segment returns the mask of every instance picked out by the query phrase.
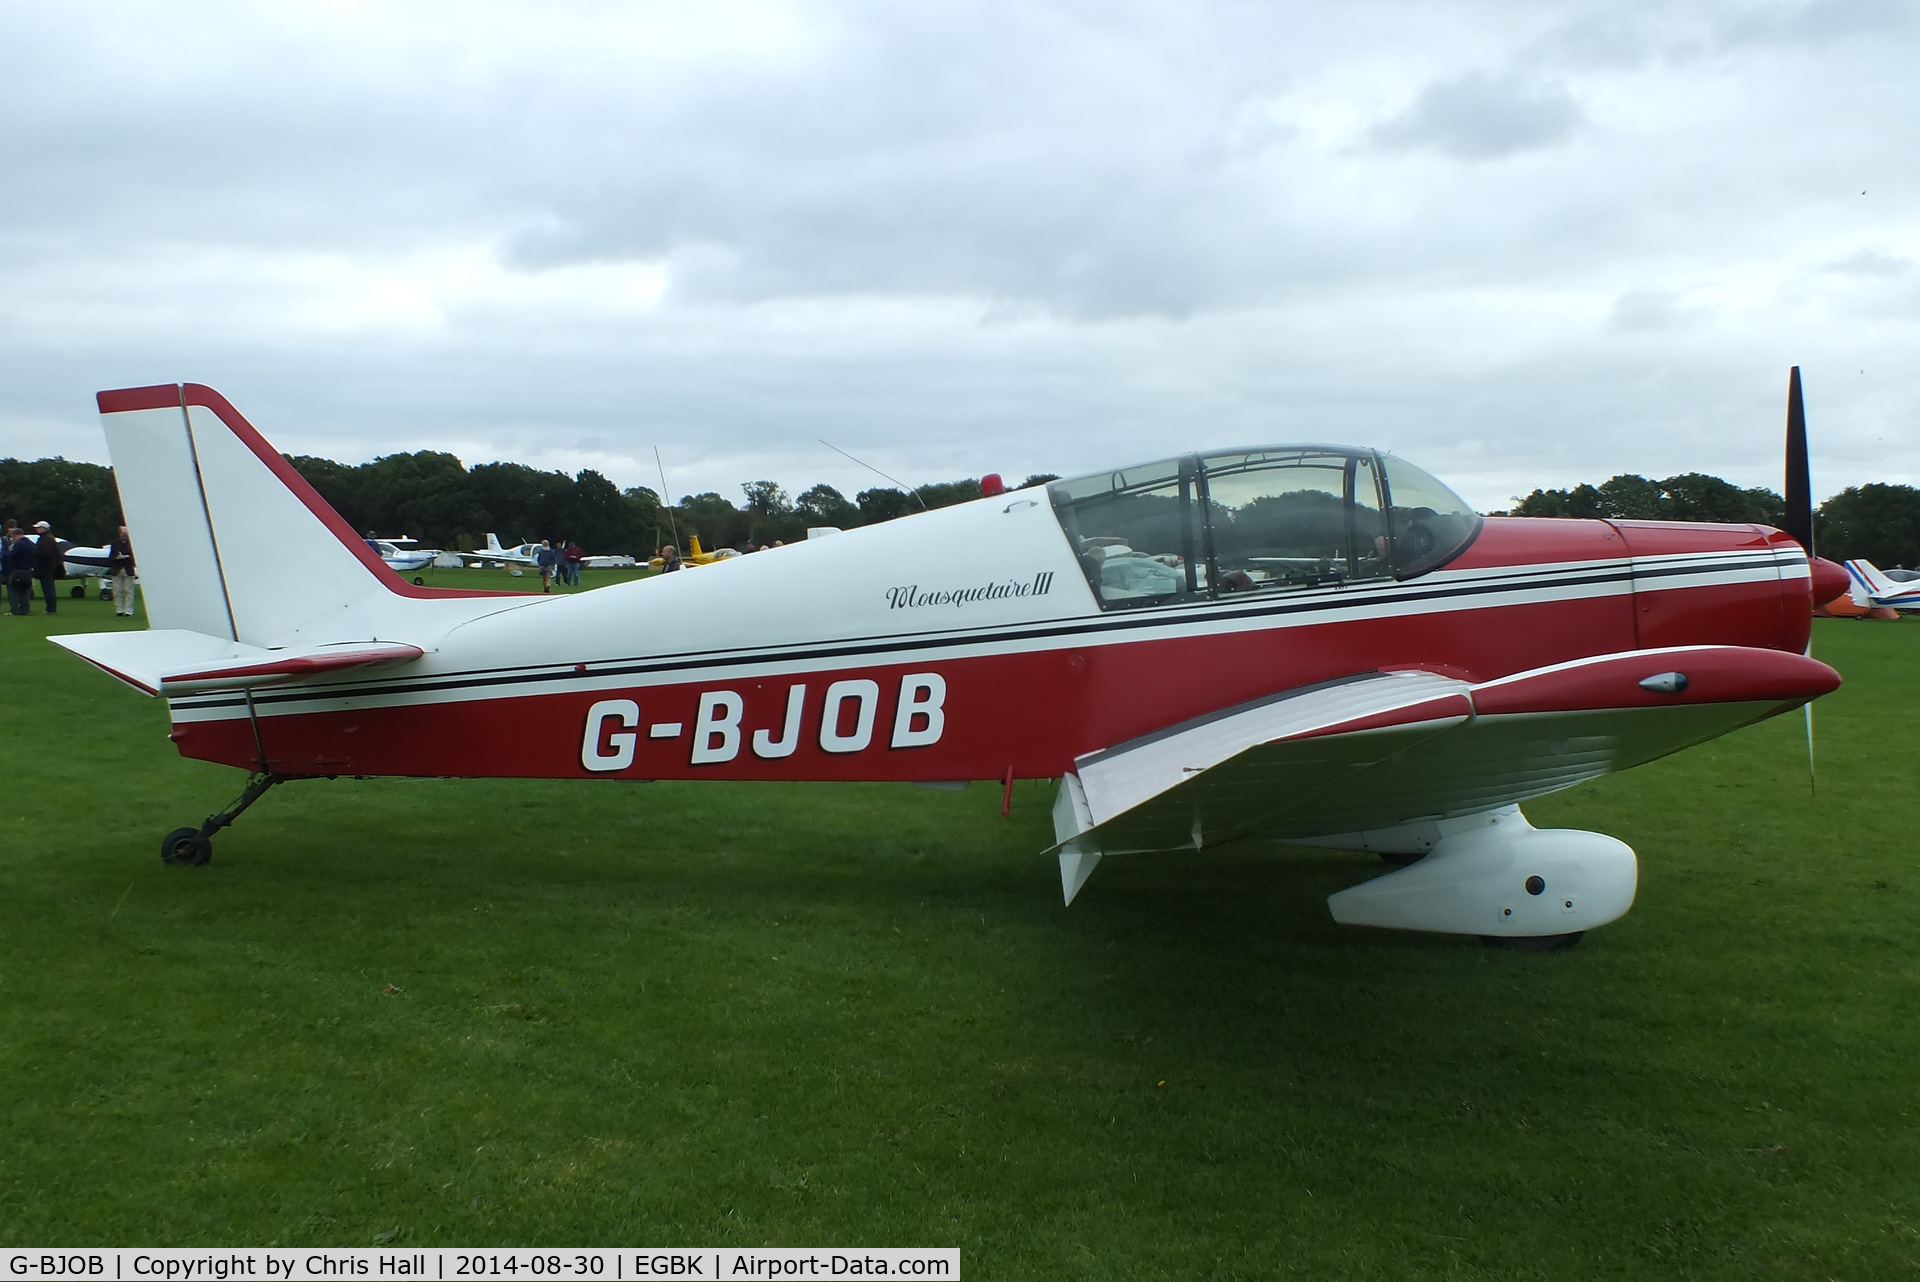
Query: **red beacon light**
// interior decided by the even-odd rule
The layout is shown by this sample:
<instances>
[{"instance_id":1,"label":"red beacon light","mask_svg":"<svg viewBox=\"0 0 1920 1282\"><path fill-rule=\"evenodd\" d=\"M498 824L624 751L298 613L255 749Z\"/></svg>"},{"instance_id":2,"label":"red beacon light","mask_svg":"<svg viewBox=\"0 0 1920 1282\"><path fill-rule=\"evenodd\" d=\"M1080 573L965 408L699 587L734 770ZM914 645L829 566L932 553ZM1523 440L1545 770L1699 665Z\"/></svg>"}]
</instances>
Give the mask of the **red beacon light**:
<instances>
[{"instance_id":1,"label":"red beacon light","mask_svg":"<svg viewBox=\"0 0 1920 1282\"><path fill-rule=\"evenodd\" d=\"M1006 486L1001 476L996 473L988 473L981 478L980 484L983 497L990 497L999 495L1006 492Z\"/></svg>"}]
</instances>

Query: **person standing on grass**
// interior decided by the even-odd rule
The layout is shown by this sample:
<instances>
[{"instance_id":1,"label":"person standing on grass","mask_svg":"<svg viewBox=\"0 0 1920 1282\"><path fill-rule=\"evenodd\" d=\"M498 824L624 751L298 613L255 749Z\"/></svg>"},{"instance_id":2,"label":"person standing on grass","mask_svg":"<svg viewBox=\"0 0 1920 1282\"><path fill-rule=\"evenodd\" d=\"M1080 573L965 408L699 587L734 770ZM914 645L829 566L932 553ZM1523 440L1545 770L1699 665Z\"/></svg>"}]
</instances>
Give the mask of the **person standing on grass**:
<instances>
[{"instance_id":1,"label":"person standing on grass","mask_svg":"<svg viewBox=\"0 0 1920 1282\"><path fill-rule=\"evenodd\" d=\"M35 573L40 582L45 606L44 612L49 615L57 612L56 582L63 568L58 541L52 531L49 523L43 520L33 526L38 533Z\"/></svg>"},{"instance_id":2,"label":"person standing on grass","mask_svg":"<svg viewBox=\"0 0 1920 1282\"><path fill-rule=\"evenodd\" d=\"M569 540L565 545L563 554L565 574L567 585L578 588L580 581L580 573L585 554L578 544Z\"/></svg>"},{"instance_id":3,"label":"person standing on grass","mask_svg":"<svg viewBox=\"0 0 1920 1282\"><path fill-rule=\"evenodd\" d=\"M0 550L0 575L5 578L10 615L24 616L30 613L32 587L38 552L36 542L22 529L14 525L4 548Z\"/></svg>"},{"instance_id":4,"label":"person standing on grass","mask_svg":"<svg viewBox=\"0 0 1920 1282\"><path fill-rule=\"evenodd\" d=\"M535 563L541 574L543 592L550 592L557 565L557 555L550 540L543 539L538 550L535 554Z\"/></svg>"},{"instance_id":5,"label":"person standing on grass","mask_svg":"<svg viewBox=\"0 0 1920 1282\"><path fill-rule=\"evenodd\" d=\"M116 616L133 617L135 564L127 526L121 524L109 545L108 566L112 581L112 591Z\"/></svg>"},{"instance_id":6,"label":"person standing on grass","mask_svg":"<svg viewBox=\"0 0 1920 1282\"><path fill-rule=\"evenodd\" d=\"M4 529L0 531L0 590L4 590L8 580L11 549L15 539L24 532L16 519L7 517L4 524Z\"/></svg>"}]
</instances>

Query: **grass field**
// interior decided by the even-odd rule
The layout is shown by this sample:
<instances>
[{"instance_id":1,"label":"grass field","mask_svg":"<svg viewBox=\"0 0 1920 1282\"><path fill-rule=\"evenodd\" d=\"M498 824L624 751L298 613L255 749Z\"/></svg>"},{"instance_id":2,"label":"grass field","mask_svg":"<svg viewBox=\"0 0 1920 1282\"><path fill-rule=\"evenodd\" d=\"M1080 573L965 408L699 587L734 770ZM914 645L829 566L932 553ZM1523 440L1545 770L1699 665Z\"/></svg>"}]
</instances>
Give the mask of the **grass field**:
<instances>
[{"instance_id":1,"label":"grass field","mask_svg":"<svg viewBox=\"0 0 1920 1282\"><path fill-rule=\"evenodd\" d=\"M1071 910L1060 907L1045 786L1021 784L1007 820L994 785L948 794L898 786L416 781L306 782L279 789L218 840L210 867L163 868L158 838L231 800L241 776L173 754L163 709L39 639L51 631L116 626L109 607L90 601L0 624L7 756L0 890L0 1240L14 1244L958 1244L970 1278L1911 1277L1920 1272L1920 881L1913 858L1920 626L1823 622L1815 646L1849 681L1820 707L1820 798L1811 801L1797 716L1528 807L1535 823L1592 827L1628 839L1643 860L1638 907L1561 955L1490 951L1469 940L1334 927L1323 896L1382 868L1367 856L1270 847L1105 862Z\"/></svg>"}]
</instances>

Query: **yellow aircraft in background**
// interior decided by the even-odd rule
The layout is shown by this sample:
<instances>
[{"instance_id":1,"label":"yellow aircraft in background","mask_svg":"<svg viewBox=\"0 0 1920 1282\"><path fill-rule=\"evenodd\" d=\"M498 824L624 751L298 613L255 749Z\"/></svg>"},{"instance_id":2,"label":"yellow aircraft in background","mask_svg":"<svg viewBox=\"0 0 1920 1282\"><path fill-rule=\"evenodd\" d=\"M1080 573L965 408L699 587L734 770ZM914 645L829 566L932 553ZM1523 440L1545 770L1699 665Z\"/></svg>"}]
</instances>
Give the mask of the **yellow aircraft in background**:
<instances>
[{"instance_id":1,"label":"yellow aircraft in background","mask_svg":"<svg viewBox=\"0 0 1920 1282\"><path fill-rule=\"evenodd\" d=\"M736 548L724 547L709 552L702 549L698 534L691 534L689 538L689 549L680 559L683 566L692 566L708 564L720 560L734 558L742 555ZM664 558L656 555L648 563L651 568L657 571L664 566Z\"/></svg>"}]
</instances>

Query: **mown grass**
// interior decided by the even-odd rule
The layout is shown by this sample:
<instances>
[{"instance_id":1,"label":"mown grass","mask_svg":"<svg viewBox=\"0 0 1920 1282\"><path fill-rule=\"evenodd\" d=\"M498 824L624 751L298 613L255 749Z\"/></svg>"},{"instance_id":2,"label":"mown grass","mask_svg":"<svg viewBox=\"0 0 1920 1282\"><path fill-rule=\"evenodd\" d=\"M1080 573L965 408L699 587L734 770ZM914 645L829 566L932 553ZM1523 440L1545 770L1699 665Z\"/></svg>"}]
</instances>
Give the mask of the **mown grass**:
<instances>
[{"instance_id":1,"label":"mown grass","mask_svg":"<svg viewBox=\"0 0 1920 1282\"><path fill-rule=\"evenodd\" d=\"M1920 1259L1914 748L1920 627L1822 623L1815 644L1849 679L1820 709L1820 797L1810 800L1797 716L1529 807L1535 823L1595 827L1631 841L1643 860L1639 906L1563 955L1487 951L1473 941L1334 927L1323 896L1381 868L1366 856L1271 847L1105 862L1071 910L1060 908L1044 786L1021 784L1007 820L996 788L340 780L280 788L219 839L208 868L163 868L158 837L230 800L239 774L174 756L161 709L39 639L52 630L117 626L106 605L67 602L55 620L0 618L8 756L0 877L0 1232L5 1243L959 1244L970 1277L1909 1277Z\"/></svg>"}]
</instances>

